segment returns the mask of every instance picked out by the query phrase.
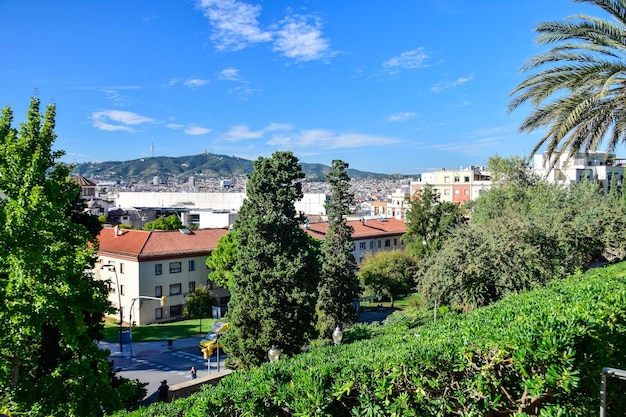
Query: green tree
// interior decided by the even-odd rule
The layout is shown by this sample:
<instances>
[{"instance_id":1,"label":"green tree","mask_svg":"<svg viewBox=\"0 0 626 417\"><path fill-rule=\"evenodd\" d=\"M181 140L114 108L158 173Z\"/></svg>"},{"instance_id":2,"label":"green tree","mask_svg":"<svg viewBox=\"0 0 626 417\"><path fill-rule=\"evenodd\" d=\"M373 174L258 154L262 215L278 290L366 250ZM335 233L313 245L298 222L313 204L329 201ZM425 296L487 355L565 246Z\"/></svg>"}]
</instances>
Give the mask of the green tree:
<instances>
[{"instance_id":1,"label":"green tree","mask_svg":"<svg viewBox=\"0 0 626 417\"><path fill-rule=\"evenodd\" d=\"M608 149L612 150L625 139L626 123L622 116L625 107L626 87L624 80L626 76L626 63L623 58L626 51L626 6L622 0L576 0L597 6L609 14L610 20L582 14L570 17L562 21L552 21L539 24L535 30L538 35L536 40L539 45L551 45L550 49L531 58L521 70L525 72L537 70L517 86L512 93L513 98L509 105L509 110L513 111L528 101L534 108L521 124L520 131L527 132L538 130L545 132L533 150L531 156L544 146L549 155L559 155L567 151L571 156L582 150L596 150L604 139L608 139Z\"/></svg>"},{"instance_id":2,"label":"green tree","mask_svg":"<svg viewBox=\"0 0 626 417\"><path fill-rule=\"evenodd\" d=\"M217 301L207 286L199 286L187 295L184 307L184 315L191 319L199 319L211 316L213 306L217 305Z\"/></svg>"},{"instance_id":3,"label":"green tree","mask_svg":"<svg viewBox=\"0 0 626 417\"><path fill-rule=\"evenodd\" d=\"M360 265L358 276L363 284L369 292L390 298L392 309L394 305L394 299L407 295L411 292L415 285L414 277L417 266L416 259L406 251L400 250L393 251L384 251L375 253L364 258Z\"/></svg>"},{"instance_id":4,"label":"green tree","mask_svg":"<svg viewBox=\"0 0 626 417\"><path fill-rule=\"evenodd\" d=\"M322 337L330 337L336 327L344 328L356 320L358 316L354 306L354 302L362 292L359 280L356 274L357 265L353 254L354 244L352 237L354 229L347 224L346 216L350 214L350 206L353 201L353 195L349 192L350 184L350 179L346 172L348 164L340 160L333 160L331 169L326 175L326 179L330 186L331 199L326 202L325 207L327 211L329 227L322 243L320 260L321 268L317 302L318 320L317 328Z\"/></svg>"},{"instance_id":5,"label":"green tree","mask_svg":"<svg viewBox=\"0 0 626 417\"><path fill-rule=\"evenodd\" d=\"M224 288L229 288L231 285L233 272L236 265L237 255L237 234L236 230L232 230L227 234L220 238L216 248L207 259L206 263L207 267L211 269L208 278L218 286Z\"/></svg>"},{"instance_id":6,"label":"green tree","mask_svg":"<svg viewBox=\"0 0 626 417\"><path fill-rule=\"evenodd\" d=\"M63 155L63 151L53 151L55 116L55 105L49 105L42 117L39 99L32 97L26 120L18 130L12 127L13 115L9 107L3 108L0 120L0 259L0 292L3 302L0 311L0 324L3 330L0 340L0 387L2 406L11 412L38 415L99 415L104 410L112 410L122 406L121 399L112 388L106 351L99 349L93 341L101 336L102 316L112 308L107 299L108 290L104 282L94 279L89 271L93 266L94 250L88 247L94 236L84 227L72 221L80 188L69 177L70 167L54 161Z\"/></svg>"},{"instance_id":7,"label":"green tree","mask_svg":"<svg viewBox=\"0 0 626 417\"><path fill-rule=\"evenodd\" d=\"M312 250L308 247L308 236L300 226L304 220L303 214L296 214L294 203L303 197L301 180L305 177L296 157L290 152L276 152L269 158L261 157L253 163L253 172L249 175L245 199L234 227L237 231L237 259L230 287L229 317L232 327L223 337L224 346L233 360L233 365L245 368L259 365L267 360L268 350L273 344L287 355L298 353L313 333L314 326L317 279L317 264Z\"/></svg>"},{"instance_id":8,"label":"green tree","mask_svg":"<svg viewBox=\"0 0 626 417\"><path fill-rule=\"evenodd\" d=\"M406 216L406 232L403 238L407 245L406 250L414 256L419 257L431 255L440 249L445 239L455 227L463 222L463 212L458 204L450 202L441 202L438 194L431 185L427 184L424 188L418 191L411 201Z\"/></svg>"},{"instance_id":9,"label":"green tree","mask_svg":"<svg viewBox=\"0 0 626 417\"><path fill-rule=\"evenodd\" d=\"M144 225L143 230L176 230L184 227L181 220L175 213L166 217L162 217L150 222L149 222Z\"/></svg>"}]
</instances>

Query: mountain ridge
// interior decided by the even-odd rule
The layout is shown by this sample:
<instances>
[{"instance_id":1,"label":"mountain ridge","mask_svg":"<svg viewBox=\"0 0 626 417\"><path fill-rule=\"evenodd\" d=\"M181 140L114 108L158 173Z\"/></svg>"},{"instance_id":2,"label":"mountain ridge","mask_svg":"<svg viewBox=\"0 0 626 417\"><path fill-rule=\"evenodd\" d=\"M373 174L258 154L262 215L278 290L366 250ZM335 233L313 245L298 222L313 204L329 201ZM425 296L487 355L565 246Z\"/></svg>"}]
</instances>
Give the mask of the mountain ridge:
<instances>
[{"instance_id":1,"label":"mountain ridge","mask_svg":"<svg viewBox=\"0 0 626 417\"><path fill-rule=\"evenodd\" d=\"M88 162L74 164L73 174L77 174L90 178L121 178L144 181L151 181L153 177L158 176L163 178L196 176L202 178L230 178L251 173L253 169L252 161L233 156L204 153L195 155L176 157L159 156L142 158L124 161ZM325 174L332 168L326 165L315 163L300 163L306 176L304 181L325 181ZM347 172L351 179L399 179L413 177L409 175L393 174L385 174L362 171L348 168Z\"/></svg>"}]
</instances>

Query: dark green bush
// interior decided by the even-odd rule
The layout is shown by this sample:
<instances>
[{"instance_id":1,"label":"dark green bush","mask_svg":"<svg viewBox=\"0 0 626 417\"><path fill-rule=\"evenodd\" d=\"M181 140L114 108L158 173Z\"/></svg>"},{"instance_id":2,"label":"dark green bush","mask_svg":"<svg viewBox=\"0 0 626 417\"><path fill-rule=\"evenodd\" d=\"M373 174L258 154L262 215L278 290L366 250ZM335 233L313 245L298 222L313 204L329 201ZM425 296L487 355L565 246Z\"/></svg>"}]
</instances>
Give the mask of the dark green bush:
<instances>
[{"instance_id":1,"label":"dark green bush","mask_svg":"<svg viewBox=\"0 0 626 417\"><path fill-rule=\"evenodd\" d=\"M411 416L447 416L552 415L584 416L596 414L599 408L601 367L625 368L626 355L626 262L551 283L546 288L519 295L510 296L495 304L463 315L449 315L432 323L417 327L392 325L393 331L369 339L350 343L349 331L344 345L325 347L247 372L236 372L214 387L207 387L200 393L181 402L141 410L131 415L142 416ZM609 390L609 410L626 410L626 397ZM409 320L418 324L417 315Z\"/></svg>"}]
</instances>

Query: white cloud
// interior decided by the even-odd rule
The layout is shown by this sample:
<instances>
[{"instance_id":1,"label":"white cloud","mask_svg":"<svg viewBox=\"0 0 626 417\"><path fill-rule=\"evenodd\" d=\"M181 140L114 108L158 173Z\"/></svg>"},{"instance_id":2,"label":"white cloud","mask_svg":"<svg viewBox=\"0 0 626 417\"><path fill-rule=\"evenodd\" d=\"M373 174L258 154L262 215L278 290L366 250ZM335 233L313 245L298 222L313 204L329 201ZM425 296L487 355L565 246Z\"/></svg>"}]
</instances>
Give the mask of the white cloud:
<instances>
[{"instance_id":1,"label":"white cloud","mask_svg":"<svg viewBox=\"0 0 626 417\"><path fill-rule=\"evenodd\" d=\"M131 112L116 110L104 110L102 111L93 112L90 117L93 121L93 126L99 129L107 131L125 131L132 132L137 131L130 126L136 126L145 123L153 122L156 120Z\"/></svg>"},{"instance_id":2,"label":"white cloud","mask_svg":"<svg viewBox=\"0 0 626 417\"><path fill-rule=\"evenodd\" d=\"M262 9L261 5L254 5L235 0L198 0L198 7L208 19L212 27L213 31L211 38L215 43L216 49L233 51L242 49L257 44L274 41L272 50L284 56L302 62L326 58L333 55L330 51L328 39L323 37L320 20L312 16L298 15L291 15L284 18L277 24L271 25L266 29L262 28L258 19Z\"/></svg>"},{"instance_id":3,"label":"white cloud","mask_svg":"<svg viewBox=\"0 0 626 417\"><path fill-rule=\"evenodd\" d=\"M222 70L219 75L219 79L221 80L232 81L241 81L241 79L239 75L239 70L234 68L228 68L223 70Z\"/></svg>"},{"instance_id":4,"label":"white cloud","mask_svg":"<svg viewBox=\"0 0 626 417\"><path fill-rule=\"evenodd\" d=\"M260 6L252 5L234 0L199 0L198 6L211 23L214 30L212 39L216 44L216 48L220 50L239 50L245 48L251 44L270 41L272 37L271 34L260 29L257 18L261 10Z\"/></svg>"},{"instance_id":5,"label":"white cloud","mask_svg":"<svg viewBox=\"0 0 626 417\"><path fill-rule=\"evenodd\" d=\"M428 66L427 62L430 58L423 47L418 47L418 48L408 51L402 53L398 56L389 59L383 62L383 67L393 74L397 73L402 69L412 69L423 68Z\"/></svg>"},{"instance_id":6,"label":"white cloud","mask_svg":"<svg viewBox=\"0 0 626 417\"><path fill-rule=\"evenodd\" d=\"M319 129L312 129L310 130L304 130L291 136L283 134L274 136L268 143L269 145L289 147L312 147L328 149L349 148L353 148L369 146L384 146L399 143L402 141L392 137L355 133L337 133L329 130Z\"/></svg>"},{"instance_id":7,"label":"white cloud","mask_svg":"<svg viewBox=\"0 0 626 417\"><path fill-rule=\"evenodd\" d=\"M402 122L416 117L416 113L412 112L401 112L393 114L385 119L389 122Z\"/></svg>"},{"instance_id":8,"label":"white cloud","mask_svg":"<svg viewBox=\"0 0 626 417\"><path fill-rule=\"evenodd\" d=\"M468 77L461 77L453 81L451 81L441 82L432 87L431 86L431 91L438 93L444 90L462 85L472 80L474 76L470 76Z\"/></svg>"},{"instance_id":9,"label":"white cloud","mask_svg":"<svg viewBox=\"0 0 626 417\"><path fill-rule=\"evenodd\" d=\"M212 131L211 129L197 126L193 126L195 127L191 127L184 129L184 132L189 135L193 135L194 136L207 134L211 132Z\"/></svg>"},{"instance_id":10,"label":"white cloud","mask_svg":"<svg viewBox=\"0 0 626 417\"><path fill-rule=\"evenodd\" d=\"M280 22L281 26L276 32L276 41L275 39L273 50L287 57L296 59L298 61L311 61L329 56L329 44L328 40L322 37L321 26L318 19L313 19L313 23L308 23L310 17L302 16L289 16Z\"/></svg>"},{"instance_id":11,"label":"white cloud","mask_svg":"<svg viewBox=\"0 0 626 417\"><path fill-rule=\"evenodd\" d=\"M183 84L184 85L188 87L192 87L193 88L202 86L209 83L209 81L204 79L195 78L191 78L184 81Z\"/></svg>"},{"instance_id":12,"label":"white cloud","mask_svg":"<svg viewBox=\"0 0 626 417\"><path fill-rule=\"evenodd\" d=\"M192 125L186 125L174 123L168 123L165 127L176 130L182 130L186 134L194 136L206 134L210 133L213 130L208 128Z\"/></svg>"},{"instance_id":13,"label":"white cloud","mask_svg":"<svg viewBox=\"0 0 626 417\"><path fill-rule=\"evenodd\" d=\"M226 138L227 140L235 142L248 139L259 139L264 137L266 133L271 132L284 131L288 131L294 128L291 124L278 123L272 123L262 129L255 131L250 130L248 126L242 125L233 126L226 134Z\"/></svg>"}]
</instances>

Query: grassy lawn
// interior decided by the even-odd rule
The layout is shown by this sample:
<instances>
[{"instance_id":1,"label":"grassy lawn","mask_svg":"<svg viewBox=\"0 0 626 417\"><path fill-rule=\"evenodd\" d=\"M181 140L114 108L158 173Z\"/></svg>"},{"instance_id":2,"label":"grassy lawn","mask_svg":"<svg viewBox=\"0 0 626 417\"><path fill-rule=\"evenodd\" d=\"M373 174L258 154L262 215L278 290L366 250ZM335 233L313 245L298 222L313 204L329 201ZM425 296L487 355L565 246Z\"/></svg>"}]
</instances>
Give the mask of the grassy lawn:
<instances>
[{"instance_id":1,"label":"grassy lawn","mask_svg":"<svg viewBox=\"0 0 626 417\"><path fill-rule=\"evenodd\" d=\"M167 339L175 340L185 338L202 336L208 332L215 320L207 318L201 320L197 319L193 320L187 320L169 323L138 326L132 329L132 334L133 342L152 341L157 341ZM105 322L104 335L104 340L108 342L119 342L118 336L119 330L119 326L114 322L108 320ZM127 331L129 327L125 324L122 328L123 331Z\"/></svg>"}]
</instances>

